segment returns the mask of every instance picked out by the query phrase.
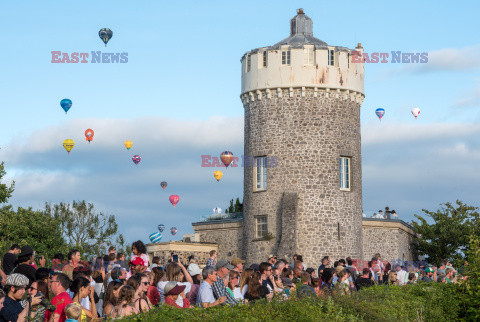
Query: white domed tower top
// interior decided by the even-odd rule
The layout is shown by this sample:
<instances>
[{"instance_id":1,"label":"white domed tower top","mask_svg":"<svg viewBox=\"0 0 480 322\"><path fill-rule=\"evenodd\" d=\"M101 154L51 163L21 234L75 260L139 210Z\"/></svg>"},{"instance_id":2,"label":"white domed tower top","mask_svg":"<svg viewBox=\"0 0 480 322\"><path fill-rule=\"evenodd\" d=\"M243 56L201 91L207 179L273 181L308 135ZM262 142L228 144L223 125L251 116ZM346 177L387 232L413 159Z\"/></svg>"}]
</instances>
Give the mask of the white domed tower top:
<instances>
[{"instance_id":1,"label":"white domed tower top","mask_svg":"<svg viewBox=\"0 0 480 322\"><path fill-rule=\"evenodd\" d=\"M313 22L303 11L303 9L297 9L297 15L290 20L290 36L272 46L258 48L245 53L242 58L242 95L254 93L258 90L306 87L320 89L333 90L337 92L344 91L361 99L364 97L364 63L356 63L352 58L355 50L360 55L364 54L360 43L354 50L339 46L330 46L323 41L313 36Z\"/></svg>"}]
</instances>

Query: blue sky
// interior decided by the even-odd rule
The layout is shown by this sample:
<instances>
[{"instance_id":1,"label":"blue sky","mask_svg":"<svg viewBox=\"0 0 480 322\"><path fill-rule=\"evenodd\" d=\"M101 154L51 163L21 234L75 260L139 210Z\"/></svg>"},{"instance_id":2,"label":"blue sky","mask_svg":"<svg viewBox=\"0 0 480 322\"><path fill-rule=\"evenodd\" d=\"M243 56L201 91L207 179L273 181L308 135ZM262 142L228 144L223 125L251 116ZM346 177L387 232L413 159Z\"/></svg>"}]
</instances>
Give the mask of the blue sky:
<instances>
[{"instance_id":1,"label":"blue sky","mask_svg":"<svg viewBox=\"0 0 480 322\"><path fill-rule=\"evenodd\" d=\"M367 52L429 52L429 64L366 64L365 97L362 108L362 135L364 211L374 211L389 205L408 221L423 208L436 210L440 203L460 199L477 206L479 193L480 129L480 44L477 19L480 3L425 2L409 1L390 3L382 1L357 2L279 1L206 2L114 1L93 2L25 1L21 5L14 2L3 3L0 7L0 106L0 159L5 161L9 180L16 180L16 190L11 202L16 206L41 208L44 203L84 199L94 203L100 211L117 215L121 230L129 240L146 239L159 223L179 228L177 237L193 231L190 223L210 213L215 206L225 207L230 199L243 194L243 168L229 169L219 185L213 180L212 169L200 169L200 154L218 155L224 150L231 150L236 156L243 153L243 108L240 99L240 58L247 50L276 43L289 35L289 21L300 7L313 19L314 36L330 44L354 48L359 41ZM51 54L53 50L65 52L128 52L128 64L51 64ZM98 30L105 27L113 29L113 37L106 48L98 37ZM73 106L66 116L58 104L62 98L72 98ZM69 156L60 144L67 138L75 139L76 146ZM95 130L95 141L88 146L82 133L89 127ZM170 193L180 194L180 203L174 210L167 201ZM374 113L379 106L387 109L381 124ZM421 115L416 121L410 113L411 107L421 107ZM122 143L129 138L135 143L131 151L125 151ZM131 160L132 154L141 154L142 162L136 167ZM158 183L164 180L169 182L168 190L162 191Z\"/></svg>"}]
</instances>

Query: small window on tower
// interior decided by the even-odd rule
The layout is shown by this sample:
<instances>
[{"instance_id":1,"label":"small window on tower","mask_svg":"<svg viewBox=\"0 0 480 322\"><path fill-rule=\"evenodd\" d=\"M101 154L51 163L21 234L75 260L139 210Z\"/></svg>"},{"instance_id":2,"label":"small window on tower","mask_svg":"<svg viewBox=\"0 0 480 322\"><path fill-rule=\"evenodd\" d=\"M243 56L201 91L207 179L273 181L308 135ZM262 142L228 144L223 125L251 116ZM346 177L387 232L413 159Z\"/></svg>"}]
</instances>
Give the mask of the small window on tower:
<instances>
[{"instance_id":1,"label":"small window on tower","mask_svg":"<svg viewBox=\"0 0 480 322\"><path fill-rule=\"evenodd\" d=\"M265 50L263 53L263 67L267 67L268 61L268 52Z\"/></svg>"},{"instance_id":2,"label":"small window on tower","mask_svg":"<svg viewBox=\"0 0 480 322\"><path fill-rule=\"evenodd\" d=\"M249 55L251 54L247 55L247 72L250 72L251 68L251 55Z\"/></svg>"},{"instance_id":3,"label":"small window on tower","mask_svg":"<svg viewBox=\"0 0 480 322\"><path fill-rule=\"evenodd\" d=\"M291 51L289 50L284 50L286 51L282 51L282 65L290 65L290 63Z\"/></svg>"},{"instance_id":4,"label":"small window on tower","mask_svg":"<svg viewBox=\"0 0 480 322\"><path fill-rule=\"evenodd\" d=\"M335 65L335 54L334 50L329 50L328 63L328 65L333 66Z\"/></svg>"},{"instance_id":5,"label":"small window on tower","mask_svg":"<svg viewBox=\"0 0 480 322\"><path fill-rule=\"evenodd\" d=\"M349 157L340 157L340 162L339 166L340 170L340 190L345 191L350 191L351 187L351 170L350 172L351 158Z\"/></svg>"},{"instance_id":6,"label":"small window on tower","mask_svg":"<svg viewBox=\"0 0 480 322\"><path fill-rule=\"evenodd\" d=\"M267 158L268 157L265 156L261 157L255 157L254 160L254 187L253 191L263 191L267 189Z\"/></svg>"},{"instance_id":7,"label":"small window on tower","mask_svg":"<svg viewBox=\"0 0 480 322\"><path fill-rule=\"evenodd\" d=\"M256 233L256 238L264 238L268 231L268 227L267 216L257 216L256 218L255 216L256 225L255 223Z\"/></svg>"},{"instance_id":8,"label":"small window on tower","mask_svg":"<svg viewBox=\"0 0 480 322\"><path fill-rule=\"evenodd\" d=\"M314 53L313 48L304 48L304 65L313 65L314 63Z\"/></svg>"}]
</instances>

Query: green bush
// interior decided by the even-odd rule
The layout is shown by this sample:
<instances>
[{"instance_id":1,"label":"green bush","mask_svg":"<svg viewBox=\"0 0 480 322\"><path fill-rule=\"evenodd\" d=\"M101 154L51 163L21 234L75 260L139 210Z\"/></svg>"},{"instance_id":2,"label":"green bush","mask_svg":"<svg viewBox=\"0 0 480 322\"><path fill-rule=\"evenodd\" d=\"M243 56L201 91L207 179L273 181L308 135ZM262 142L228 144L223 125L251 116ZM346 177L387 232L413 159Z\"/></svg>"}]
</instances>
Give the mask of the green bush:
<instances>
[{"instance_id":1,"label":"green bush","mask_svg":"<svg viewBox=\"0 0 480 322\"><path fill-rule=\"evenodd\" d=\"M182 310L170 307L162 306L142 315L131 316L126 320L147 321L168 321L172 320L181 321L273 321L317 321L322 320L333 321L457 321L464 318L464 309L461 298L461 286L450 284L426 283L420 283L412 285L388 287L383 285L365 289L350 296L322 298L291 299L284 301L275 300L269 303L264 300L248 305L243 305L236 307L218 307L206 309L195 308Z\"/></svg>"}]
</instances>

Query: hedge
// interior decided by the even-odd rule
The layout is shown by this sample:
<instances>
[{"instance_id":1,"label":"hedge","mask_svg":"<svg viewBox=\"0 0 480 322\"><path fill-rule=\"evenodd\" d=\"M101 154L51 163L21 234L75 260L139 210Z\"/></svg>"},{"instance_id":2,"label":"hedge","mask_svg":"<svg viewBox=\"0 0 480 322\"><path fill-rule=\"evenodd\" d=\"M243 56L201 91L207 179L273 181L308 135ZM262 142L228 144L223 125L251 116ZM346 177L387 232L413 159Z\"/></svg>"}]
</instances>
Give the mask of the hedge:
<instances>
[{"instance_id":1,"label":"hedge","mask_svg":"<svg viewBox=\"0 0 480 322\"><path fill-rule=\"evenodd\" d=\"M461 320L465 318L465 314L459 285L434 283L419 283L414 285L398 286L379 286L368 288L349 296L299 299L295 298L286 301L274 300L268 303L264 300L248 305L240 305L236 307L217 307L206 309L195 308L183 310L165 306L161 306L143 314L129 317L123 320L138 321L276 321L316 321L320 320L333 321L420 321Z\"/></svg>"}]
</instances>

